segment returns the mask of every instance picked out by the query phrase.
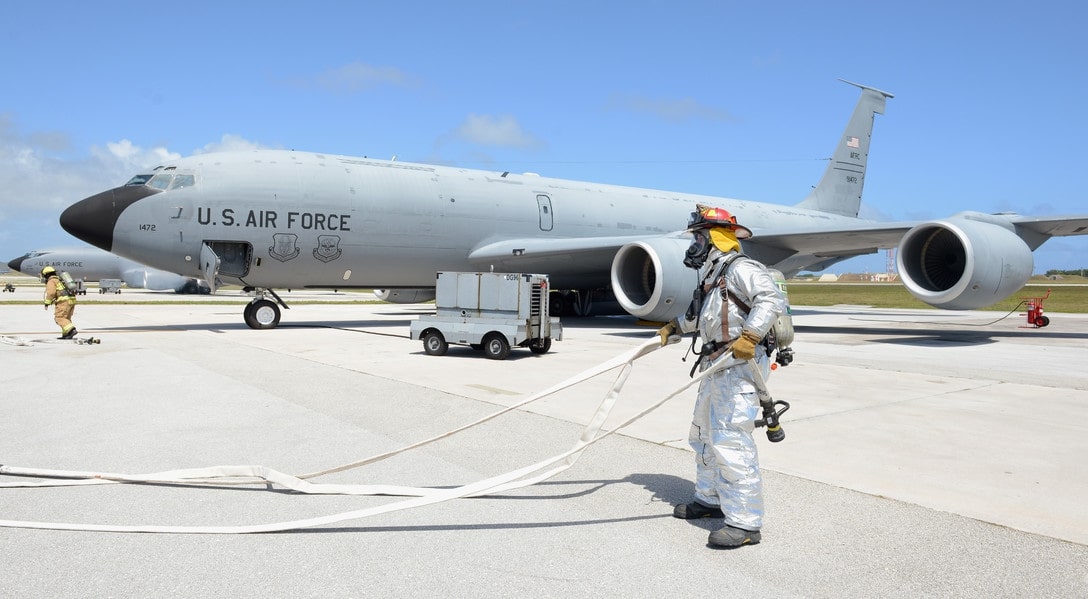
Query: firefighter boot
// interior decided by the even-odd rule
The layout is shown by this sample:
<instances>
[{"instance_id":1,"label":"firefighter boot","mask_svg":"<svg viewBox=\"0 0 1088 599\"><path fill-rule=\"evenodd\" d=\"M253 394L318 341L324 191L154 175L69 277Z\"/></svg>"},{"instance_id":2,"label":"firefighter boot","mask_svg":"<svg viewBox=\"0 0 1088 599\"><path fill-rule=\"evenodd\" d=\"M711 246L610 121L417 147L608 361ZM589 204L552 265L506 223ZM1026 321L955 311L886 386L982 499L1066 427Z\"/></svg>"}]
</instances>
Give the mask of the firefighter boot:
<instances>
[{"instance_id":1,"label":"firefighter boot","mask_svg":"<svg viewBox=\"0 0 1088 599\"><path fill-rule=\"evenodd\" d=\"M724 514L718 506L709 506L696 501L687 504L683 504L675 506L673 514L674 518L685 519L716 518L723 518Z\"/></svg>"},{"instance_id":2,"label":"firefighter boot","mask_svg":"<svg viewBox=\"0 0 1088 599\"><path fill-rule=\"evenodd\" d=\"M708 540L709 545L717 547L730 548L735 548L745 545L758 544L761 540L761 533L758 531L750 531L726 525L724 527L710 534Z\"/></svg>"}]
</instances>

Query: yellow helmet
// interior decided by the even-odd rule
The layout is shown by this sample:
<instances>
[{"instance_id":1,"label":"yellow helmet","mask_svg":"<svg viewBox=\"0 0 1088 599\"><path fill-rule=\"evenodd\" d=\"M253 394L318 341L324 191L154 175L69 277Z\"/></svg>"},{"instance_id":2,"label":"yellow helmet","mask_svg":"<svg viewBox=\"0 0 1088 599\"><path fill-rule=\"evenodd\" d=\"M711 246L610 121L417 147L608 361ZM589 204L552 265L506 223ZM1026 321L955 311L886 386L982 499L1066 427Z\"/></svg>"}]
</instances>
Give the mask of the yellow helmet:
<instances>
[{"instance_id":1,"label":"yellow helmet","mask_svg":"<svg viewBox=\"0 0 1088 599\"><path fill-rule=\"evenodd\" d=\"M52 266L45 266L41 271L40 276L42 280L47 279L51 275L55 275L57 270Z\"/></svg>"}]
</instances>

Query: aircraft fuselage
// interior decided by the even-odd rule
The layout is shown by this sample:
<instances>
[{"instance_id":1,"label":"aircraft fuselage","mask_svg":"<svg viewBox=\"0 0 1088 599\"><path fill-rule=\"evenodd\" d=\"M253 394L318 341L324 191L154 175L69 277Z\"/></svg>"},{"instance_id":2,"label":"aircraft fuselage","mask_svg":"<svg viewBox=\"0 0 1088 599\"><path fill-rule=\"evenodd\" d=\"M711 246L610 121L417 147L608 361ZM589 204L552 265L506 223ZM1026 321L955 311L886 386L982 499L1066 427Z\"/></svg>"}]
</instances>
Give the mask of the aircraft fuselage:
<instances>
[{"instance_id":1,"label":"aircraft fuselage","mask_svg":"<svg viewBox=\"0 0 1088 599\"><path fill-rule=\"evenodd\" d=\"M79 237L79 229L96 228L86 239L108 244L107 251L188 276L201 276L200 249L208 243L221 258L220 279L262 288L347 287L385 288L433 286L437 271L531 269L534 254L549 256L539 271L549 274L553 288L587 289L608 287L611 256L625 240L669 234L682 229L696 202L730 209L757 233L772 222L777 227L797 223L857 221L820 212L712 197L545 178L534 175L503 173L289 151L264 150L244 153L201 155L179 159L159 168L147 183L118 188L87 199L66 210L61 223ZM574 250L567 259L556 258L549 246L573 239L599 239L600 251ZM505 240L535 241L520 247L473 253ZM143 197L118 200L134 192Z\"/></svg>"}]
</instances>

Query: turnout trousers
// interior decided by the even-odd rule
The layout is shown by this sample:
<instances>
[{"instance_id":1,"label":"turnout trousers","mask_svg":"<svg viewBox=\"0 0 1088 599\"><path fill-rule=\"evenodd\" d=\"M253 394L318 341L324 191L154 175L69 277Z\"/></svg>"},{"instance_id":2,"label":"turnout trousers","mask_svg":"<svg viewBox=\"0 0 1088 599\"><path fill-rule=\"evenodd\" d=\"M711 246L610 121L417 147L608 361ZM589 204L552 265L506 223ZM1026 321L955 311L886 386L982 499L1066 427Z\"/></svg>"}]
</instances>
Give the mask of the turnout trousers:
<instances>
[{"instance_id":1,"label":"turnout trousers","mask_svg":"<svg viewBox=\"0 0 1088 599\"><path fill-rule=\"evenodd\" d=\"M760 409L755 392L742 392L749 375L744 364L713 373L702 380L699 387L688 442L696 454L695 500L706 505L721 507L728 525L757 532L761 527L764 511L761 474L758 463L757 448L753 437L754 425Z\"/></svg>"}]
</instances>

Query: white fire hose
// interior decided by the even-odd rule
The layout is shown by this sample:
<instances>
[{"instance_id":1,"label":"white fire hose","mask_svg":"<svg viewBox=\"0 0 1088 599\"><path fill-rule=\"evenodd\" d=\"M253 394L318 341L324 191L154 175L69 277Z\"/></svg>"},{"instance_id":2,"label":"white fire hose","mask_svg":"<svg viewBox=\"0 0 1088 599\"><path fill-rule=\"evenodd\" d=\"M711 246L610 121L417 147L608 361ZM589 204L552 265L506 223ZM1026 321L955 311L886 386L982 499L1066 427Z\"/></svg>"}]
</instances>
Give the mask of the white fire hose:
<instances>
[{"instance_id":1,"label":"white fire hose","mask_svg":"<svg viewBox=\"0 0 1088 599\"><path fill-rule=\"evenodd\" d=\"M724 360L697 375L667 396L613 428L602 432L603 427L636 360L661 347L660 339L655 335L653 339L608 361L565 380L520 402L466 425L434 437L391 451L329 469L297 476L287 474L262 466L225 466L167 471L144 475L35 469L0 465L0 475L25 476L60 480L13 482L0 482L0 488L73 486L82 485L129 483L184 485L271 484L305 494L384 495L411 497L384 505L308 519L252 525L228 526L114 525L0 520L0 527L107 532L134 532L200 534L237 534L286 531L338 523L460 498L497 494L535 484L561 473L572 466L587 447L640 419L707 376L723 368L731 360ZM578 440L568 451L519 469L454 488L436 488L381 485L325 484L306 480L367 465L454 435L617 367L622 369ZM674 336L669 343L680 339Z\"/></svg>"}]
</instances>

